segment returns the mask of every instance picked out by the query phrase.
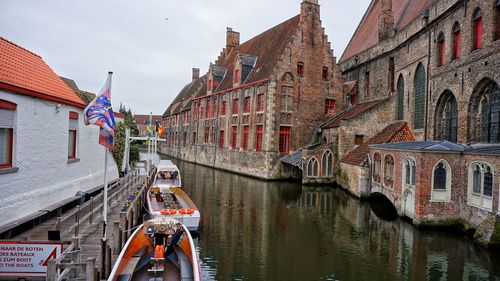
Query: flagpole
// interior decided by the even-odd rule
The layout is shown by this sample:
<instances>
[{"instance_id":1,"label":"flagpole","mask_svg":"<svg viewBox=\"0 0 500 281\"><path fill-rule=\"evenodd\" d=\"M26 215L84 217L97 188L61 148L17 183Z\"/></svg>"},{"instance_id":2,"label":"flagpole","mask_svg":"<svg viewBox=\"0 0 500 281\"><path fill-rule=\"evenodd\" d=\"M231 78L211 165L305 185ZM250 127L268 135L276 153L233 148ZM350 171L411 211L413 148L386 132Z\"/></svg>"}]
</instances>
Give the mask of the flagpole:
<instances>
[{"instance_id":1,"label":"flagpole","mask_svg":"<svg viewBox=\"0 0 500 281\"><path fill-rule=\"evenodd\" d=\"M104 181L103 202L103 238L106 238L107 214L108 204L108 185L107 176L108 156L108 149L109 148L105 147L104 172ZM108 77L109 81L108 88L109 93L111 93L112 76L113 72L109 71L108 73Z\"/></svg>"}]
</instances>

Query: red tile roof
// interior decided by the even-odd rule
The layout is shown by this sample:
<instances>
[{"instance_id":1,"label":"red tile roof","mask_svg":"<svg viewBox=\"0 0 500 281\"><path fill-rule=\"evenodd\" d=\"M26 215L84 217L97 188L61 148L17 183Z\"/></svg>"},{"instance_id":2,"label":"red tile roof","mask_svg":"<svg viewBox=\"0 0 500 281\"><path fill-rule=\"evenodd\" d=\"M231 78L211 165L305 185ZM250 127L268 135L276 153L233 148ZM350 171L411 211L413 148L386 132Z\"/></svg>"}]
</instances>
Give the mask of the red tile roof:
<instances>
[{"instance_id":1,"label":"red tile roof","mask_svg":"<svg viewBox=\"0 0 500 281\"><path fill-rule=\"evenodd\" d=\"M339 127L342 120L348 120L352 118L353 118L359 114L364 112L374 107L384 100L375 100L373 101L366 102L362 103L359 103L349 108L333 117L322 125L321 128L332 128Z\"/></svg>"},{"instance_id":2,"label":"red tile roof","mask_svg":"<svg viewBox=\"0 0 500 281\"><path fill-rule=\"evenodd\" d=\"M369 145L374 144L390 143L416 141L412 131L406 122L400 121L391 124L385 128L380 132L361 145L354 149L343 157L340 161L348 164L360 166L366 161L369 150Z\"/></svg>"},{"instance_id":3,"label":"red tile roof","mask_svg":"<svg viewBox=\"0 0 500 281\"><path fill-rule=\"evenodd\" d=\"M342 62L370 48L378 43L378 28L379 16L382 9L382 0L372 0L369 6L350 41L343 54L341 57L340 62ZM425 10L438 0L392 0L392 6L394 17L394 28L398 31L407 26L410 22L416 18Z\"/></svg>"},{"instance_id":4,"label":"red tile roof","mask_svg":"<svg viewBox=\"0 0 500 281\"><path fill-rule=\"evenodd\" d=\"M21 94L28 95L74 106L82 108L86 106L79 97L63 82L43 60L40 56L25 49L9 41L0 36L0 88Z\"/></svg>"}]
</instances>

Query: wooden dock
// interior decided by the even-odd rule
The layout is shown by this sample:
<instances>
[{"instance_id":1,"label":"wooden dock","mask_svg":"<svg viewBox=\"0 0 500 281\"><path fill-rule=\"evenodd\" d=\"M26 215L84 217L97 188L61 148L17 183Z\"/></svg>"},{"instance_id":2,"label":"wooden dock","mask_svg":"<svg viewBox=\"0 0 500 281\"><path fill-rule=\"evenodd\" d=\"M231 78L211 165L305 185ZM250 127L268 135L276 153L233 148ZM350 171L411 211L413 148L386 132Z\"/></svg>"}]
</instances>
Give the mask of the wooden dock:
<instances>
[{"instance_id":1,"label":"wooden dock","mask_svg":"<svg viewBox=\"0 0 500 281\"><path fill-rule=\"evenodd\" d=\"M12 238L15 241L48 241L50 231L52 236L60 236L60 241L64 242L63 254L58 258L49 261L47 276L47 280L93 280L106 279L118 254L132 232L133 228L140 223L143 209L146 189L152 176L141 175L137 169L108 187L108 210L106 230L106 238L102 239L104 226L102 216L103 196L102 192L81 205L65 212L59 216L48 220ZM128 208L124 208L124 202L129 202Z\"/></svg>"}]
</instances>

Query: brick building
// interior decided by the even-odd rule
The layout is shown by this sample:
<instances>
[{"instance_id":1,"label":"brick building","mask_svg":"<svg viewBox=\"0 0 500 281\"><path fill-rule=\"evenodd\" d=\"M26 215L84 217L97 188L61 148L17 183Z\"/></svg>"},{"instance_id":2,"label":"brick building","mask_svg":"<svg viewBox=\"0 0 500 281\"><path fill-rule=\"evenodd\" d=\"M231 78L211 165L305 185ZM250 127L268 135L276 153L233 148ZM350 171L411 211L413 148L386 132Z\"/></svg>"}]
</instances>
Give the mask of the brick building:
<instances>
[{"instance_id":1,"label":"brick building","mask_svg":"<svg viewBox=\"0 0 500 281\"><path fill-rule=\"evenodd\" d=\"M138 128L139 132L139 136L143 137L148 135L147 128L147 127L149 123L150 115L143 115L138 114L134 115L134 121L136 124ZM155 127L157 122L160 123L162 122L162 115L153 115L151 116L152 124L152 130L155 131L157 127Z\"/></svg>"},{"instance_id":2,"label":"brick building","mask_svg":"<svg viewBox=\"0 0 500 281\"><path fill-rule=\"evenodd\" d=\"M160 147L162 153L201 164L268 179L290 176L281 164L280 159L295 150L311 143L311 136L315 135L316 125L336 113L337 108L342 108L342 91L338 66L320 21L320 7L317 0L304 0L301 5L300 14L240 44L240 35L228 27L226 45L215 62L211 63L207 73L200 77L198 69L193 69L192 81L184 87L163 115L168 142Z\"/></svg>"}]
</instances>

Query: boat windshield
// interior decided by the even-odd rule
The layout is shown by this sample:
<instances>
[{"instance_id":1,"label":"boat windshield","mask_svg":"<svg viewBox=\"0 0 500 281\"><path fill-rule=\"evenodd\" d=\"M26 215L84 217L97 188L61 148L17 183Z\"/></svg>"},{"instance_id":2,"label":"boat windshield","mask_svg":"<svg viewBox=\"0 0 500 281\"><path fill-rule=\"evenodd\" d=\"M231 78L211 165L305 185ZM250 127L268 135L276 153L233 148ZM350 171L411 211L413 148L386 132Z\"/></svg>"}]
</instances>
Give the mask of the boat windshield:
<instances>
[{"instance_id":1,"label":"boat windshield","mask_svg":"<svg viewBox=\"0 0 500 281\"><path fill-rule=\"evenodd\" d=\"M161 170L157 172L154 184L158 186L181 186L179 172L175 170Z\"/></svg>"}]
</instances>

